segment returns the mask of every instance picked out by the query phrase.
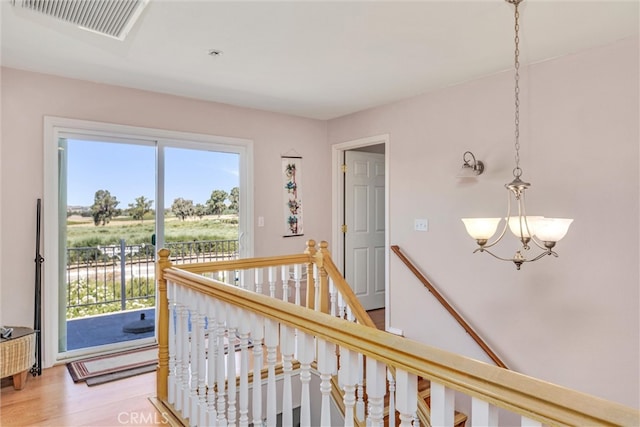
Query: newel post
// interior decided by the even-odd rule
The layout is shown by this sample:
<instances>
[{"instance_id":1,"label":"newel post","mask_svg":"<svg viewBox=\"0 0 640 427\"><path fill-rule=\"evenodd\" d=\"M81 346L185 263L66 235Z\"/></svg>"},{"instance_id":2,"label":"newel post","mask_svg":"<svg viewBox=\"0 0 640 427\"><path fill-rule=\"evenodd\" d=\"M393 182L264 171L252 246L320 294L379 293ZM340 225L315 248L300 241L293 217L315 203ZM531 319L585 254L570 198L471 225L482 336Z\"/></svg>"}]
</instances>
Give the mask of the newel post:
<instances>
[{"instance_id":1,"label":"newel post","mask_svg":"<svg viewBox=\"0 0 640 427\"><path fill-rule=\"evenodd\" d=\"M328 274L324 266L324 260L330 258L330 253L328 249L328 242L324 241L320 241L320 250L316 254L318 269L320 278L319 303L319 310L323 313L330 314L330 296L328 278Z\"/></svg>"},{"instance_id":2,"label":"newel post","mask_svg":"<svg viewBox=\"0 0 640 427\"><path fill-rule=\"evenodd\" d=\"M169 259L170 251L163 248L158 251L158 260L156 264L156 276L158 280L157 298L156 302L158 314L158 357L157 378L157 398L161 401L166 402L168 397L168 379L169 371L168 367L169 355L168 346L169 324L168 302L167 289L167 282L164 276L164 270L172 265Z\"/></svg>"},{"instance_id":3,"label":"newel post","mask_svg":"<svg viewBox=\"0 0 640 427\"><path fill-rule=\"evenodd\" d=\"M317 252L315 247L316 241L311 239L307 241L307 246L303 254L309 255L309 260L307 263L307 275L306 298L306 307L310 309L315 309L315 288L314 267L314 263L316 252Z\"/></svg>"}]
</instances>

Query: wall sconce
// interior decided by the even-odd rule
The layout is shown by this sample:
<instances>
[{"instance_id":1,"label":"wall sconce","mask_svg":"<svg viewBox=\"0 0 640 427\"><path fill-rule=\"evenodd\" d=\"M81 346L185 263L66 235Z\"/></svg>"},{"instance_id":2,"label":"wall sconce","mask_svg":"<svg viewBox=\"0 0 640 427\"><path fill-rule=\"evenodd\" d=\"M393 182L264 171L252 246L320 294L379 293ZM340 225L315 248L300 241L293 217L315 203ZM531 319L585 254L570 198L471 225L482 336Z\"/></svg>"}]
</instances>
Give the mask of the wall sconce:
<instances>
[{"instance_id":1,"label":"wall sconce","mask_svg":"<svg viewBox=\"0 0 640 427\"><path fill-rule=\"evenodd\" d=\"M476 159L472 152L466 151L463 155L463 160L464 162L461 169L456 177L462 178L466 178L475 177L483 173L484 169L484 165L482 161Z\"/></svg>"}]
</instances>

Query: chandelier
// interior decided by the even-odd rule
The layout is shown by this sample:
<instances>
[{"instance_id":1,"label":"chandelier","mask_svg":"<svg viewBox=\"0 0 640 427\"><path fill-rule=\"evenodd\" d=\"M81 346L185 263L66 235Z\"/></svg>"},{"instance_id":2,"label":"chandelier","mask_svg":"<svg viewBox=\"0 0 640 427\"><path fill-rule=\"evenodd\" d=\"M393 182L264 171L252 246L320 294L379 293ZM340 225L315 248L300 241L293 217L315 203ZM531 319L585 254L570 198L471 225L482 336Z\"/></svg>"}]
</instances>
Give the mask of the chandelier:
<instances>
[{"instance_id":1,"label":"chandelier","mask_svg":"<svg viewBox=\"0 0 640 427\"><path fill-rule=\"evenodd\" d=\"M515 85L515 166L513 170L514 179L505 186L508 191L508 198L507 213L504 226L500 234L494 241L490 242L497 230L502 218L468 218L462 219L469 235L476 240L479 247L473 252L485 252L500 260L513 262L519 271L523 263L536 261L547 255L559 256L553 250L557 242L565 236L573 219L555 218L548 218L541 216L527 216L525 208L525 192L531 184L521 180L522 170L520 166L519 119L520 98L519 77L519 15L518 6L524 0L504 0L515 7L515 46L514 63L515 73L514 77ZM488 250L502 240L508 228L520 242L521 246L511 258L501 257ZM543 251L528 257L528 252L531 248L530 242ZM517 213L511 214L512 200L513 198L517 207Z\"/></svg>"}]
</instances>

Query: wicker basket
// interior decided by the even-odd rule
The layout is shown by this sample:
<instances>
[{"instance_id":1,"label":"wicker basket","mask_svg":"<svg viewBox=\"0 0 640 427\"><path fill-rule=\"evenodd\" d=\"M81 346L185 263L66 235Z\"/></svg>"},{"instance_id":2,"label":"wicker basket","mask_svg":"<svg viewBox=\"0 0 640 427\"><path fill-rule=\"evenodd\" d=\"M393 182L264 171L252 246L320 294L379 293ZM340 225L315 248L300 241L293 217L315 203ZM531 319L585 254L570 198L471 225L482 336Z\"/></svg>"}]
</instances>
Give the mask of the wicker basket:
<instances>
[{"instance_id":1,"label":"wicker basket","mask_svg":"<svg viewBox=\"0 0 640 427\"><path fill-rule=\"evenodd\" d=\"M28 371L35 363L35 333L30 334L17 338L0 342L0 377L4 378L24 371Z\"/></svg>"}]
</instances>

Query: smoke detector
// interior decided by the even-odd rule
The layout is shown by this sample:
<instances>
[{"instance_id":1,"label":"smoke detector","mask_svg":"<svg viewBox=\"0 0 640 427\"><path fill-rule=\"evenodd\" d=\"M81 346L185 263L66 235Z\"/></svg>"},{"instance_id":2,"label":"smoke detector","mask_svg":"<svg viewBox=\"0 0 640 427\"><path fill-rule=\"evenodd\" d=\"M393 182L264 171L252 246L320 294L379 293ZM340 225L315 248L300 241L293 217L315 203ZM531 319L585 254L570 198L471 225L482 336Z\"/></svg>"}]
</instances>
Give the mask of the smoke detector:
<instances>
[{"instance_id":1,"label":"smoke detector","mask_svg":"<svg viewBox=\"0 0 640 427\"><path fill-rule=\"evenodd\" d=\"M17 6L67 22L74 24L83 29L123 41L150 0L12 0L13 5Z\"/></svg>"}]
</instances>

